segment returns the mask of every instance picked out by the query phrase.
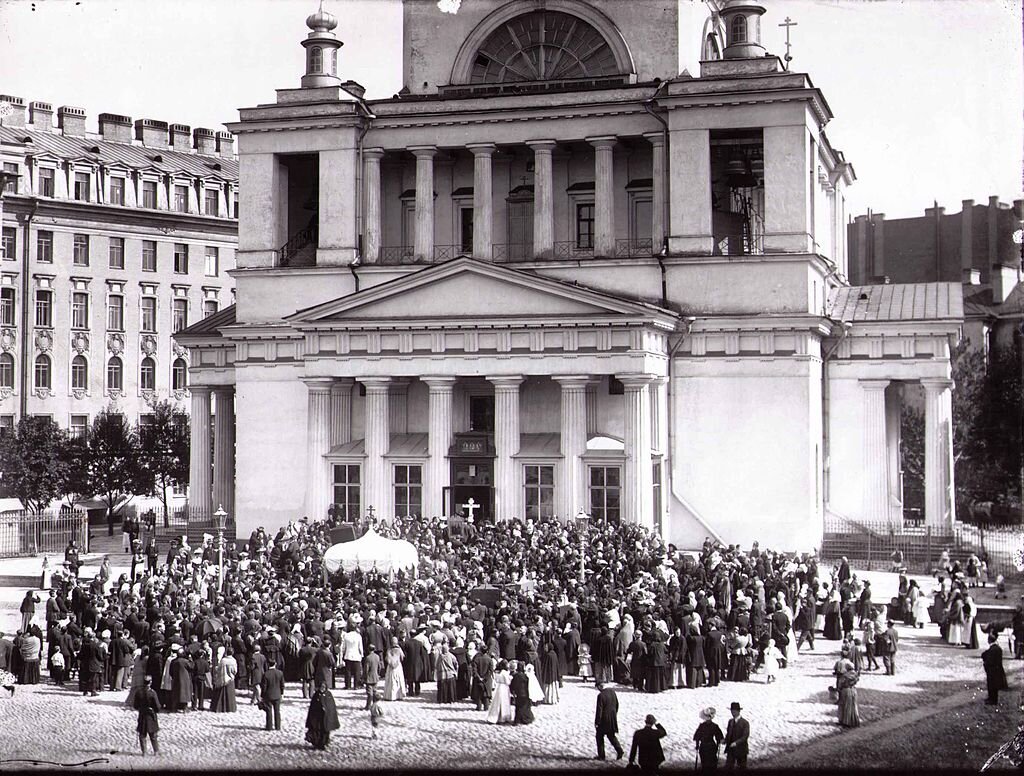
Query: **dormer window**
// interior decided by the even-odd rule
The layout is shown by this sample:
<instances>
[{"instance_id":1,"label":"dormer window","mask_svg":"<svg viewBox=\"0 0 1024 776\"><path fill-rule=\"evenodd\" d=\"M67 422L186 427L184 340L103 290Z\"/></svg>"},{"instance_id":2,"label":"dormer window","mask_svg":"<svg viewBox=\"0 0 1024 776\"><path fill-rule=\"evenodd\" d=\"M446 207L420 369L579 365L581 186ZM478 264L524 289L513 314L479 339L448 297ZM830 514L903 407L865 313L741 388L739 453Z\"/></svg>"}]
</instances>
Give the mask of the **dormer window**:
<instances>
[{"instance_id":1,"label":"dormer window","mask_svg":"<svg viewBox=\"0 0 1024 776\"><path fill-rule=\"evenodd\" d=\"M323 62L322 47L312 47L310 50L310 73L321 73L323 68Z\"/></svg>"},{"instance_id":2,"label":"dormer window","mask_svg":"<svg viewBox=\"0 0 1024 776\"><path fill-rule=\"evenodd\" d=\"M745 17L738 15L733 18L731 25L731 44L743 43L747 43L747 21Z\"/></svg>"}]
</instances>

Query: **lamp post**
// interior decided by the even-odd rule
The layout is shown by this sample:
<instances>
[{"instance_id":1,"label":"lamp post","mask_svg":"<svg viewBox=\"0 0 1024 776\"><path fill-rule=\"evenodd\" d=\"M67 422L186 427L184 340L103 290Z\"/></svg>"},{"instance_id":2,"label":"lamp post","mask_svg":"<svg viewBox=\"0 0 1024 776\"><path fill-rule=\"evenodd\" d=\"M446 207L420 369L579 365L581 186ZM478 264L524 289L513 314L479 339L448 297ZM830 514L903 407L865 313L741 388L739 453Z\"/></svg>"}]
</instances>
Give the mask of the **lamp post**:
<instances>
[{"instance_id":1,"label":"lamp post","mask_svg":"<svg viewBox=\"0 0 1024 776\"><path fill-rule=\"evenodd\" d=\"M226 523L227 513L223 510L223 506L219 505L214 515L216 525L218 533L218 592L222 592L224 580L223 557L223 536Z\"/></svg>"}]
</instances>

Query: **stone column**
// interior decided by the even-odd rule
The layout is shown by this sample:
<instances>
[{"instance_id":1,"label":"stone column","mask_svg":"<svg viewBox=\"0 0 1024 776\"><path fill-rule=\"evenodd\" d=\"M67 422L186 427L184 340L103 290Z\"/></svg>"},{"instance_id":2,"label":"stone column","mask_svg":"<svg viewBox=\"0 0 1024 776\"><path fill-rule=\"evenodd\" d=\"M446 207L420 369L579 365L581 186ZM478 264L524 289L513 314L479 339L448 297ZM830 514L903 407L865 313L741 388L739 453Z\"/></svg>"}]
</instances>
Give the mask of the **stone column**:
<instances>
[{"instance_id":1,"label":"stone column","mask_svg":"<svg viewBox=\"0 0 1024 776\"><path fill-rule=\"evenodd\" d=\"M534 150L535 173L534 212L533 224L534 228L534 257L539 258L552 258L554 237L554 209L552 155L557 143L553 140L527 141L526 144Z\"/></svg>"},{"instance_id":2,"label":"stone column","mask_svg":"<svg viewBox=\"0 0 1024 776\"><path fill-rule=\"evenodd\" d=\"M520 422L519 389L523 380L522 376L488 377L488 380L494 385L495 397L495 446L496 450L495 471L495 519L504 520L523 517L520 493L522 489L517 474L517 463L513 457L519 452L520 440Z\"/></svg>"},{"instance_id":3,"label":"stone column","mask_svg":"<svg viewBox=\"0 0 1024 776\"><path fill-rule=\"evenodd\" d=\"M863 459L862 485L863 489L862 516L865 521L880 523L889 523L889 501L888 440L886 428L886 390L889 380L860 380L863 396L863 418L862 423Z\"/></svg>"},{"instance_id":4,"label":"stone column","mask_svg":"<svg viewBox=\"0 0 1024 776\"><path fill-rule=\"evenodd\" d=\"M596 256L615 256L614 189L613 151L616 141L614 135L586 139L595 149L595 242L594 251Z\"/></svg>"},{"instance_id":5,"label":"stone column","mask_svg":"<svg viewBox=\"0 0 1024 776\"><path fill-rule=\"evenodd\" d=\"M474 154L474 203L473 226L473 257L490 261L492 257L493 202L492 187L492 156L497 147L493 144L486 143L466 146Z\"/></svg>"},{"instance_id":6,"label":"stone column","mask_svg":"<svg viewBox=\"0 0 1024 776\"><path fill-rule=\"evenodd\" d=\"M559 516L563 521L574 518L581 508L590 511L586 498L582 456L586 450L586 393L589 377L585 375L554 376L553 379L561 385L561 418L560 427L562 462L558 492Z\"/></svg>"},{"instance_id":7,"label":"stone column","mask_svg":"<svg viewBox=\"0 0 1024 776\"><path fill-rule=\"evenodd\" d=\"M433 161L437 150L435 146L418 146L407 149L416 156L416 187L414 257L419 261L433 261L434 233L434 168Z\"/></svg>"},{"instance_id":8,"label":"stone column","mask_svg":"<svg viewBox=\"0 0 1024 776\"><path fill-rule=\"evenodd\" d=\"M213 508L222 507L234 519L235 461L235 434L234 387L219 387L213 390L215 407L214 458Z\"/></svg>"},{"instance_id":9,"label":"stone column","mask_svg":"<svg viewBox=\"0 0 1024 776\"><path fill-rule=\"evenodd\" d=\"M305 507L305 514L312 519L323 519L331 499L331 483L324 455L329 449L330 419L330 394L332 382L331 378L309 378L304 380L308 393L307 426L307 465Z\"/></svg>"},{"instance_id":10,"label":"stone column","mask_svg":"<svg viewBox=\"0 0 1024 776\"><path fill-rule=\"evenodd\" d=\"M351 413L352 399L352 391L355 381L351 378L340 378L333 381L330 390L330 420L329 449L337 445L350 442L352 437L352 417Z\"/></svg>"},{"instance_id":11,"label":"stone column","mask_svg":"<svg viewBox=\"0 0 1024 776\"><path fill-rule=\"evenodd\" d=\"M650 386L654 378L651 374L618 376L624 386L624 449L626 458L622 484L622 518L624 522L638 523L649 528L654 528L650 402Z\"/></svg>"},{"instance_id":12,"label":"stone column","mask_svg":"<svg viewBox=\"0 0 1024 776\"><path fill-rule=\"evenodd\" d=\"M211 505L211 387L202 385L191 385L189 388L191 395L190 436L190 462L189 505L190 513L201 516L212 516L213 509Z\"/></svg>"},{"instance_id":13,"label":"stone column","mask_svg":"<svg viewBox=\"0 0 1024 776\"><path fill-rule=\"evenodd\" d=\"M364 213L364 242L362 248L363 259L368 263L378 262L380 255L382 227L381 217L382 213L381 202L381 160L384 154L384 148L363 149L365 206Z\"/></svg>"},{"instance_id":14,"label":"stone column","mask_svg":"<svg viewBox=\"0 0 1024 776\"><path fill-rule=\"evenodd\" d=\"M385 456L389 447L389 390L390 378L386 377L361 378L366 390L365 405L365 459L366 463L363 473L364 493L363 510L367 515L370 507L374 508L374 513L379 519L390 520L393 516L390 510L390 483Z\"/></svg>"},{"instance_id":15,"label":"stone column","mask_svg":"<svg viewBox=\"0 0 1024 776\"><path fill-rule=\"evenodd\" d=\"M666 189L665 184L665 135L661 132L644 133L652 147L652 253L659 254L664 244L665 228Z\"/></svg>"},{"instance_id":16,"label":"stone column","mask_svg":"<svg viewBox=\"0 0 1024 776\"><path fill-rule=\"evenodd\" d=\"M429 517L441 516L443 511L443 489L449 485L450 475L447 456L453 440L452 419L452 405L453 389L456 381L455 377L425 377L421 378L428 386L428 460L423 499L424 516Z\"/></svg>"},{"instance_id":17,"label":"stone column","mask_svg":"<svg viewBox=\"0 0 1024 776\"><path fill-rule=\"evenodd\" d=\"M944 532L951 528L954 515L950 493L952 482L951 462L952 458L951 395L952 381L947 379L921 380L925 393L925 517L927 525Z\"/></svg>"}]
</instances>

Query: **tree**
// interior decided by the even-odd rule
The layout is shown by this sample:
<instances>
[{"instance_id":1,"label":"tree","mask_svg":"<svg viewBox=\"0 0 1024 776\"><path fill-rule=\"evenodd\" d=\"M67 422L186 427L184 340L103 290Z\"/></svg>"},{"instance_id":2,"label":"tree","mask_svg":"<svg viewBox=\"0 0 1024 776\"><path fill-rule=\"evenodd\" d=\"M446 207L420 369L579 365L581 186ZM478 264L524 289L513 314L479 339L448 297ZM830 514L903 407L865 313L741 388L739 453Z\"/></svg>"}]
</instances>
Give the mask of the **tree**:
<instances>
[{"instance_id":1,"label":"tree","mask_svg":"<svg viewBox=\"0 0 1024 776\"><path fill-rule=\"evenodd\" d=\"M61 490L61 495L68 507L73 507L75 503L93 495L90 473L90 451L87 436L83 434L82 436L75 436L67 435L61 453L61 457L65 465L64 478Z\"/></svg>"},{"instance_id":2,"label":"tree","mask_svg":"<svg viewBox=\"0 0 1024 776\"><path fill-rule=\"evenodd\" d=\"M98 414L94 420L88 436L89 456L89 477L93 491L106 504L108 517L108 535L113 535L115 515L137 494L151 492L148 470L143 466L138 434L122 415L114 413L108 409Z\"/></svg>"},{"instance_id":3,"label":"tree","mask_svg":"<svg viewBox=\"0 0 1024 776\"><path fill-rule=\"evenodd\" d=\"M165 518L167 514L167 490L175 486L186 486L189 479L189 447L188 416L167 399L152 405L151 422L145 426L140 426L138 432L141 448L142 465L147 472L147 479L152 486L147 495L158 495L163 505Z\"/></svg>"},{"instance_id":4,"label":"tree","mask_svg":"<svg viewBox=\"0 0 1024 776\"><path fill-rule=\"evenodd\" d=\"M24 416L13 431L0 435L0 471L7 487L21 502L27 512L41 512L63 494L63 485L66 479L67 466L62 453L66 440L66 433L49 417Z\"/></svg>"}]
</instances>

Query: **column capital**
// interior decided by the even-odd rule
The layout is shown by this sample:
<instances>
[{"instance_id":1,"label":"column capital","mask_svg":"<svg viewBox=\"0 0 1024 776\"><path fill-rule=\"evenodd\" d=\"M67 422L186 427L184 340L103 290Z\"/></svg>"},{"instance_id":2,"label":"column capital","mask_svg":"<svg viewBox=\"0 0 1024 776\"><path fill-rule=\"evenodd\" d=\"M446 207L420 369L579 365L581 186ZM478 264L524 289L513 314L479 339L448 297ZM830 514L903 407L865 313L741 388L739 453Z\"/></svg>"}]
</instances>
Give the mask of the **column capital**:
<instances>
[{"instance_id":1,"label":"column capital","mask_svg":"<svg viewBox=\"0 0 1024 776\"><path fill-rule=\"evenodd\" d=\"M419 159L424 158L431 159L436 155L438 150L436 146L430 145L425 145L421 146L415 146L407 147L407 150L412 153Z\"/></svg>"},{"instance_id":2,"label":"column capital","mask_svg":"<svg viewBox=\"0 0 1024 776\"><path fill-rule=\"evenodd\" d=\"M552 379L560 384L563 390L572 389L581 390L585 390L587 385L591 380L590 375L561 375L559 376L552 376Z\"/></svg>"},{"instance_id":3,"label":"column capital","mask_svg":"<svg viewBox=\"0 0 1024 776\"><path fill-rule=\"evenodd\" d=\"M954 387L954 380L947 378L924 378L919 381L923 388L930 393L940 393Z\"/></svg>"},{"instance_id":4,"label":"column capital","mask_svg":"<svg viewBox=\"0 0 1024 776\"><path fill-rule=\"evenodd\" d=\"M524 376L520 375L512 376L488 376L486 379L494 385L496 391L501 390L507 390L518 389L524 380Z\"/></svg>"},{"instance_id":5,"label":"column capital","mask_svg":"<svg viewBox=\"0 0 1024 776\"><path fill-rule=\"evenodd\" d=\"M331 385L331 392L334 394L339 394L351 390L355 382L354 378L348 377L344 377L340 378L333 378Z\"/></svg>"},{"instance_id":6,"label":"column capital","mask_svg":"<svg viewBox=\"0 0 1024 776\"><path fill-rule=\"evenodd\" d=\"M659 376L651 374L641 373L636 374L616 375L617 379L621 382L626 390L638 390L657 381Z\"/></svg>"},{"instance_id":7,"label":"column capital","mask_svg":"<svg viewBox=\"0 0 1024 776\"><path fill-rule=\"evenodd\" d=\"M535 151L535 153L552 153L557 147L557 141L553 140L531 140L524 143L529 147Z\"/></svg>"},{"instance_id":8,"label":"column capital","mask_svg":"<svg viewBox=\"0 0 1024 776\"><path fill-rule=\"evenodd\" d=\"M192 384L188 386L188 390L193 397L198 396L204 396L208 397L212 392L214 386Z\"/></svg>"},{"instance_id":9,"label":"column capital","mask_svg":"<svg viewBox=\"0 0 1024 776\"><path fill-rule=\"evenodd\" d=\"M304 377L300 379L306 385L310 392L319 392L328 393L332 386L334 379L329 377Z\"/></svg>"},{"instance_id":10,"label":"column capital","mask_svg":"<svg viewBox=\"0 0 1024 776\"><path fill-rule=\"evenodd\" d=\"M497 146L493 143L474 143L472 144L467 144L465 147L475 155L473 156L490 156L497 150Z\"/></svg>"},{"instance_id":11,"label":"column capital","mask_svg":"<svg viewBox=\"0 0 1024 776\"><path fill-rule=\"evenodd\" d=\"M377 393L383 393L387 392L392 381L391 377L364 377L359 380L365 387L368 394L372 392Z\"/></svg>"},{"instance_id":12,"label":"column capital","mask_svg":"<svg viewBox=\"0 0 1024 776\"><path fill-rule=\"evenodd\" d=\"M452 391L457 380L457 377L441 376L421 376L420 380L426 384L432 393L448 392Z\"/></svg>"},{"instance_id":13,"label":"column capital","mask_svg":"<svg viewBox=\"0 0 1024 776\"><path fill-rule=\"evenodd\" d=\"M362 152L364 159L381 160L385 154L385 149L382 147L374 147L370 148L364 148Z\"/></svg>"},{"instance_id":14,"label":"column capital","mask_svg":"<svg viewBox=\"0 0 1024 776\"><path fill-rule=\"evenodd\" d=\"M618 138L612 134L607 136L603 136L591 137L584 139L590 144L597 149L611 149L616 145Z\"/></svg>"},{"instance_id":15,"label":"column capital","mask_svg":"<svg viewBox=\"0 0 1024 776\"><path fill-rule=\"evenodd\" d=\"M663 131L656 131L652 132L643 133L643 137L649 141L652 146L660 147L665 145L665 136Z\"/></svg>"},{"instance_id":16,"label":"column capital","mask_svg":"<svg viewBox=\"0 0 1024 776\"><path fill-rule=\"evenodd\" d=\"M886 389L890 384L891 380L873 379L860 379L858 382L865 391L881 391Z\"/></svg>"},{"instance_id":17,"label":"column capital","mask_svg":"<svg viewBox=\"0 0 1024 776\"><path fill-rule=\"evenodd\" d=\"M226 394L235 392L235 385L222 385L220 386L212 386L211 389L214 394Z\"/></svg>"}]
</instances>

